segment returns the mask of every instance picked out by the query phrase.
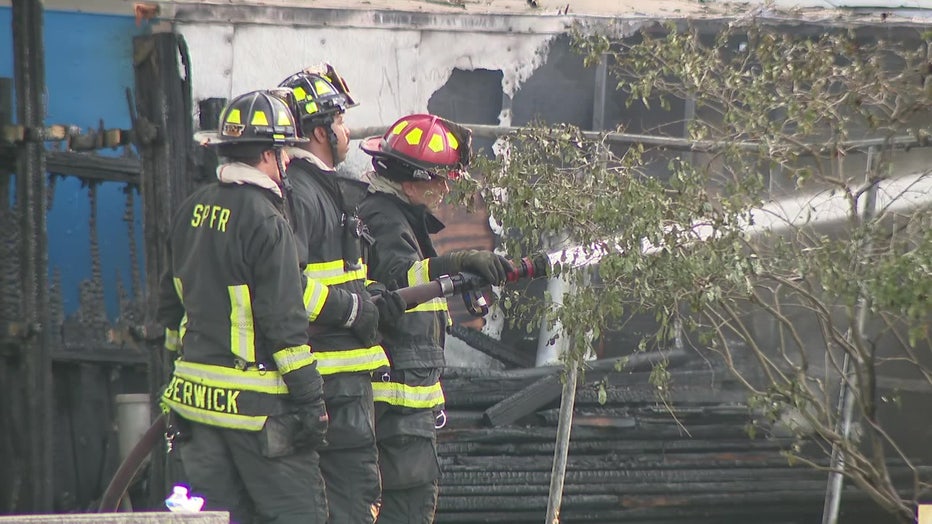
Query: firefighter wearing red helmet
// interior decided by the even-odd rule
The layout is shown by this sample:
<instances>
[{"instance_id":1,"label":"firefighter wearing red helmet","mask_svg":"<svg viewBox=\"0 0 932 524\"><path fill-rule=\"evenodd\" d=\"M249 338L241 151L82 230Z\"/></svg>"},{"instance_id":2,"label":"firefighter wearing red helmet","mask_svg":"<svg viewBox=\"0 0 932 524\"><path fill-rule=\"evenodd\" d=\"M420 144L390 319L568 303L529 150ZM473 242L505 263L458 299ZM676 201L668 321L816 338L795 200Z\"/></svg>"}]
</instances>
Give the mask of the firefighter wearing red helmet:
<instances>
[{"instance_id":1,"label":"firefighter wearing red helmet","mask_svg":"<svg viewBox=\"0 0 932 524\"><path fill-rule=\"evenodd\" d=\"M327 445L320 450L320 465L325 481L331 524L372 524L378 514L380 487L374 425L374 406L370 383L372 371L388 365L378 334L380 325L394 322L404 311L404 301L396 294L389 294L377 303L371 300L362 259L362 243L368 234L355 209L368 190L366 182L336 172L335 167L345 159L348 150L349 130L344 120L346 111L356 105L344 80L330 65L306 69L288 77L279 86L300 123L301 134L308 140L305 144L287 149L292 161L288 168L294 214L293 223L306 284L304 295L310 343L318 360L318 368L324 379L324 394L330 416Z\"/></svg>"},{"instance_id":2,"label":"firefighter wearing red helmet","mask_svg":"<svg viewBox=\"0 0 932 524\"><path fill-rule=\"evenodd\" d=\"M161 395L162 407L170 412L170 440L181 456L191 489L205 498L207 509L229 511L233 522L270 521L293 524L326 524L327 508L316 448L322 443L328 420L323 399L323 386L315 358L307 343L306 318L298 255L292 230L287 221L281 169L289 162L282 148L302 142L289 107L270 93L258 91L236 97L222 112L218 131L198 134L203 144L215 148L223 160L217 171L218 182L199 188L180 204L169 229L168 266L160 282L159 322L166 327L165 348L178 353L170 382Z\"/></svg>"},{"instance_id":3,"label":"firefighter wearing red helmet","mask_svg":"<svg viewBox=\"0 0 932 524\"><path fill-rule=\"evenodd\" d=\"M368 253L369 278L395 288L419 285L441 276L466 271L477 273L493 284L503 283L511 266L505 258L488 251L458 251L438 256L429 236L442 230L444 226L434 213L449 190L448 181L457 179L468 166L471 153L471 134L468 129L434 115L414 114L398 119L383 136L365 139L360 147L372 157L373 172L369 173L370 191L360 206L360 214L369 226L373 241ZM372 386L376 404L376 427L382 483L382 507L378 524L428 524L433 522L438 493L439 468L436 447L436 429L445 423L444 397L439 380L444 363L443 351L446 328L451 322L445 298L438 298L409 309L399 321L383 329L383 344L391 362L391 370L374 374Z\"/></svg>"}]
</instances>

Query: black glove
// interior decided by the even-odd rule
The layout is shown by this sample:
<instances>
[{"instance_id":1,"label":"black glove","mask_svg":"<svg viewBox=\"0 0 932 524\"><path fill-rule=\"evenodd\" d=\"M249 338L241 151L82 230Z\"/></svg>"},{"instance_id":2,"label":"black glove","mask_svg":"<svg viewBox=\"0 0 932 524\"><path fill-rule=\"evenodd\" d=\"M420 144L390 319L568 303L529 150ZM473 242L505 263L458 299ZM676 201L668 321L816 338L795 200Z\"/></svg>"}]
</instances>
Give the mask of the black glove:
<instances>
[{"instance_id":1,"label":"black glove","mask_svg":"<svg viewBox=\"0 0 932 524\"><path fill-rule=\"evenodd\" d=\"M299 421L299 425L295 434L294 440L296 447L308 447L316 449L327 444L325 437L329 424L329 419L324 400L319 399L315 401L299 405L296 413Z\"/></svg>"},{"instance_id":2,"label":"black glove","mask_svg":"<svg viewBox=\"0 0 932 524\"><path fill-rule=\"evenodd\" d=\"M513 271L512 265L506 258L488 251L466 250L462 251L456 251L431 259L431 278L441 275L458 273L464 271L476 273L489 283L495 285L499 285L505 282L508 272Z\"/></svg>"},{"instance_id":3,"label":"black glove","mask_svg":"<svg viewBox=\"0 0 932 524\"><path fill-rule=\"evenodd\" d=\"M343 326L347 327L358 337L365 347L370 347L376 344L379 339L378 329L379 325L379 309L369 298L354 294L353 298L354 304Z\"/></svg>"},{"instance_id":4,"label":"black glove","mask_svg":"<svg viewBox=\"0 0 932 524\"><path fill-rule=\"evenodd\" d=\"M375 282L367 286L367 290L378 309L379 313L379 326L384 329L387 326L395 325L401 318L407 308L405 300L395 291L389 291L386 286L377 282Z\"/></svg>"}]
</instances>

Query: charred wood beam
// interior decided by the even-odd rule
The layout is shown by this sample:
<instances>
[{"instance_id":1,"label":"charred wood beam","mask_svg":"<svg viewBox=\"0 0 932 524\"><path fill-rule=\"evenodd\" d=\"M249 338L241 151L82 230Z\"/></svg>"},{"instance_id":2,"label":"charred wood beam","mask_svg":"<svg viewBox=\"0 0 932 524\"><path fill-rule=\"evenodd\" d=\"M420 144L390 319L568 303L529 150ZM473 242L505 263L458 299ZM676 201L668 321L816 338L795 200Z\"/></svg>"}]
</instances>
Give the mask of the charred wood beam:
<instances>
[{"instance_id":1,"label":"charred wood beam","mask_svg":"<svg viewBox=\"0 0 932 524\"><path fill-rule=\"evenodd\" d=\"M475 329L459 324L454 324L451 328L450 333L457 338L467 343L472 347L505 364L512 367L525 368L531 367L535 364L533 358Z\"/></svg>"},{"instance_id":2,"label":"charred wood beam","mask_svg":"<svg viewBox=\"0 0 932 524\"><path fill-rule=\"evenodd\" d=\"M584 362L582 369L587 373L594 371L601 372L615 371L622 372L635 369L644 369L643 365L657 363L666 360L671 367L676 367L691 361L691 353L684 350L664 350L632 354L628 356L606 359L602 359ZM498 380L527 379L532 380L559 372L563 369L563 365L550 365L538 367L510 370L499 370L459 367L449 367L444 369L444 377L451 378Z\"/></svg>"},{"instance_id":3,"label":"charred wood beam","mask_svg":"<svg viewBox=\"0 0 932 524\"><path fill-rule=\"evenodd\" d=\"M486 423L492 426L500 426L512 423L555 401L560 397L563 387L561 383L559 372L551 372L520 391L500 401L486 410L484 416ZM634 354L624 359L612 359L587 363L587 369L594 371L605 371L623 367L626 372L633 372L649 369L657 363L665 360L670 364L681 364L686 361L686 354L682 352L651 352Z\"/></svg>"},{"instance_id":4,"label":"charred wood beam","mask_svg":"<svg viewBox=\"0 0 932 524\"><path fill-rule=\"evenodd\" d=\"M52 452L52 392L47 271L48 264L46 220L46 158L42 143L22 144L17 171L17 202L20 212L22 240L21 246L22 320L26 325L37 326L36 335L25 340L26 385L30 394L26 396L26 410L30 415L26 421L28 444L26 478L28 503L22 508L34 512L52 511L53 475ZM45 113L45 71L43 31L43 8L41 0L12 0L12 15L14 59L14 73L18 120L23 126L42 127Z\"/></svg>"},{"instance_id":5,"label":"charred wood beam","mask_svg":"<svg viewBox=\"0 0 932 524\"><path fill-rule=\"evenodd\" d=\"M775 452L788 447L794 443L792 438L772 439L751 439L741 438L693 439L689 438L677 439L631 439L570 440L571 454L649 453L658 452L673 453L696 452L717 452L755 450L767 450ZM496 443L451 441L446 440L445 430L440 432L440 443L438 451L441 458L468 455L504 455L517 456L540 455L552 455L554 442L524 442L520 440Z\"/></svg>"},{"instance_id":6,"label":"charred wood beam","mask_svg":"<svg viewBox=\"0 0 932 524\"><path fill-rule=\"evenodd\" d=\"M825 478L819 472L802 467L793 468L785 467L735 468L719 468L659 470L646 469L638 470L567 470L566 475L566 484L588 485L603 484L634 484L639 485L669 483L681 484L699 482L759 482L762 478L771 481L782 480L786 481L815 480ZM492 470L452 465L443 469L442 484L446 486L461 485L521 485L532 484L549 485L551 471L522 471ZM819 493L814 494L821 499L823 495Z\"/></svg>"},{"instance_id":7,"label":"charred wood beam","mask_svg":"<svg viewBox=\"0 0 932 524\"><path fill-rule=\"evenodd\" d=\"M0 144L18 146L28 142L55 142L63 145L70 151L87 151L106 148L114 148L131 144L135 140L132 130L114 129L104 129L102 123L99 129L85 132L76 126L57 124L46 127L31 127L23 125L0 125Z\"/></svg>"},{"instance_id":8,"label":"charred wood beam","mask_svg":"<svg viewBox=\"0 0 932 524\"><path fill-rule=\"evenodd\" d=\"M487 409L483 415L483 419L486 424L492 426L500 426L512 423L555 401L560 395L562 391L562 385L558 376L544 376L515 394L508 397Z\"/></svg>"},{"instance_id":9,"label":"charred wood beam","mask_svg":"<svg viewBox=\"0 0 932 524\"><path fill-rule=\"evenodd\" d=\"M787 463L786 458L773 450L748 451L730 451L699 453L626 453L581 455L575 454L567 459L567 470L608 470L627 469L688 470L698 468L767 467L784 467ZM477 470L540 471L549 471L549 465L537 455L514 456L509 454L499 455L441 457L441 465L452 470L457 469L473 468Z\"/></svg>"},{"instance_id":10,"label":"charred wood beam","mask_svg":"<svg viewBox=\"0 0 932 524\"><path fill-rule=\"evenodd\" d=\"M443 382L448 406L456 408L477 408L488 409L491 404L496 404L513 395L517 395L520 391L542 377L556 377L562 370L562 366L544 366L535 368L505 371L484 369L456 367L445 368L441 381ZM648 384L649 373L641 373L637 370L649 369L653 362L666 358L669 366L674 368L688 361L688 355L681 351L643 353L623 358L593 361L585 363L585 377L588 381L608 376L620 383L639 383ZM706 388L713 383L715 375L708 371L699 371L704 379ZM627 360L627 365L620 371L615 370Z\"/></svg>"},{"instance_id":11,"label":"charred wood beam","mask_svg":"<svg viewBox=\"0 0 932 524\"><path fill-rule=\"evenodd\" d=\"M143 204L146 274L145 326L157 326L158 289L159 277L167 266L167 249L168 230L175 206L194 189L194 166L190 60L183 36L173 33L157 33L135 37L133 43L136 100L135 111L131 111L134 133L139 139L136 145L141 155L142 171L140 186ZM153 453L150 474L149 504L154 508L170 488L171 479L181 472L173 472L160 446ZM153 403L157 402L159 388L164 384L171 369L169 355L153 340L148 343L150 357L149 388Z\"/></svg>"},{"instance_id":12,"label":"charred wood beam","mask_svg":"<svg viewBox=\"0 0 932 524\"><path fill-rule=\"evenodd\" d=\"M150 356L146 353L134 351L128 351L124 349L104 349L97 347L89 348L83 351L57 351L52 353L52 358L55 364L102 364L123 365L148 366Z\"/></svg>"},{"instance_id":13,"label":"charred wood beam","mask_svg":"<svg viewBox=\"0 0 932 524\"><path fill-rule=\"evenodd\" d=\"M735 439L748 438L746 425L740 423L716 424L715 423L680 425L672 418L668 421L658 423L648 422L639 422L635 428L622 428L574 427L573 440L582 441L590 439L599 440L615 439L620 440L637 440L683 438ZM555 437L556 427L513 427L448 430L441 432L440 438L466 442L501 443L518 443L547 442Z\"/></svg>"},{"instance_id":14,"label":"charred wood beam","mask_svg":"<svg viewBox=\"0 0 932 524\"><path fill-rule=\"evenodd\" d=\"M799 480L763 481L755 483L741 482L706 482L639 484L621 486L614 484L589 484L583 485L569 484L564 487L565 494L623 494L630 495L687 494L713 493L730 494L753 492L790 491L816 492L824 489L824 480ZM490 495L510 495L514 496L533 495L546 495L549 487L544 484L491 485L450 485L442 484L440 488L441 496L459 496L482 497Z\"/></svg>"},{"instance_id":15,"label":"charred wood beam","mask_svg":"<svg viewBox=\"0 0 932 524\"><path fill-rule=\"evenodd\" d=\"M46 172L61 176L75 176L84 180L104 182L117 182L135 185L139 183L141 169L141 165L138 159L126 157L105 157L74 152L60 151L46 151ZM0 173L14 173L15 169L18 148L7 146L0 146Z\"/></svg>"},{"instance_id":16,"label":"charred wood beam","mask_svg":"<svg viewBox=\"0 0 932 524\"><path fill-rule=\"evenodd\" d=\"M809 522L799 517L812 514L812 505L797 505L792 502L781 504L775 502L765 507L756 506L745 508L718 508L713 511L706 507L693 510L686 508L659 508L620 510L587 511L583 509L570 509L561 513L562 521L575 523L579 522L641 524L713 524L753 522L757 524L783 524ZM479 511L438 511L435 521L438 524L472 523L536 524L544 520L544 511L510 511L503 509L492 511L484 508ZM873 508L873 512L868 514L865 519L858 519L857 523L869 523L884 522L884 518L889 518ZM865 506L860 503L860 508L853 509L852 514Z\"/></svg>"},{"instance_id":17,"label":"charred wood beam","mask_svg":"<svg viewBox=\"0 0 932 524\"><path fill-rule=\"evenodd\" d=\"M141 172L141 164L138 159L125 157L105 157L72 152L53 152L48 152L48 172L60 175L69 175L78 177L85 180L119 182L130 184L139 184Z\"/></svg>"},{"instance_id":18,"label":"charred wood beam","mask_svg":"<svg viewBox=\"0 0 932 524\"><path fill-rule=\"evenodd\" d=\"M13 120L13 107L12 103L13 91L13 79L6 77L0 77L0 126L9 125Z\"/></svg>"}]
</instances>

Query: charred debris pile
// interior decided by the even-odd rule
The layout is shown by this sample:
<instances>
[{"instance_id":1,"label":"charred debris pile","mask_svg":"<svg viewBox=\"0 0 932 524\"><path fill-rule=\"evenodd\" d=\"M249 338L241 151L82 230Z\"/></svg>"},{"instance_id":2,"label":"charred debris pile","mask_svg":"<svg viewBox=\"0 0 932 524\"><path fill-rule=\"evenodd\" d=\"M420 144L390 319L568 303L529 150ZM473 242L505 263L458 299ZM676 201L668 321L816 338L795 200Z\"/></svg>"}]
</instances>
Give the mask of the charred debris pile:
<instances>
[{"instance_id":1,"label":"charred debris pile","mask_svg":"<svg viewBox=\"0 0 932 524\"><path fill-rule=\"evenodd\" d=\"M781 451L794 444L792 437L778 437L761 430L751 439L748 428L753 418L746 405L747 394L726 371L696 357L671 352L667 363L671 378L663 401L651 376L651 363L657 355L632 356L623 370L617 372L613 361L594 361L579 379L560 522L639 523L689 522L693 524L744 522L784 524L818 522L821 516L827 475L801 465L793 465ZM442 473L436 523L539 523L545 520L561 393L561 369L552 367L500 371L470 368L447 368L443 377L448 423L439 433L439 457ZM843 494L842 517L843 522L883 522L886 517L860 492L847 486Z\"/></svg>"}]
</instances>

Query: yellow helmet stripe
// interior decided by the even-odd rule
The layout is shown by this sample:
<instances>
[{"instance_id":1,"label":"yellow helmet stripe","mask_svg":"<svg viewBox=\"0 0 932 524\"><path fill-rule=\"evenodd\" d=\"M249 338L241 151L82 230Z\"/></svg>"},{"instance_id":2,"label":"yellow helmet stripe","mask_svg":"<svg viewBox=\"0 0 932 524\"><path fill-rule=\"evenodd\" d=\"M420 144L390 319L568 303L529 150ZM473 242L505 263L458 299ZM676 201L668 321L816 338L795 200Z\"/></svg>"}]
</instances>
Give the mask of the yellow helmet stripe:
<instances>
[{"instance_id":1,"label":"yellow helmet stripe","mask_svg":"<svg viewBox=\"0 0 932 524\"><path fill-rule=\"evenodd\" d=\"M422 136L423 132L420 128L414 128L405 135L405 139L407 143L411 145L415 145L419 144Z\"/></svg>"},{"instance_id":2,"label":"yellow helmet stripe","mask_svg":"<svg viewBox=\"0 0 932 524\"><path fill-rule=\"evenodd\" d=\"M436 152L440 152L444 150L443 137L439 134L433 133L428 143L428 147L431 151Z\"/></svg>"},{"instance_id":3,"label":"yellow helmet stripe","mask_svg":"<svg viewBox=\"0 0 932 524\"><path fill-rule=\"evenodd\" d=\"M269 125L267 117L264 111L257 110L254 113L252 118L251 125L258 126L260 125L267 126Z\"/></svg>"},{"instance_id":4,"label":"yellow helmet stripe","mask_svg":"<svg viewBox=\"0 0 932 524\"><path fill-rule=\"evenodd\" d=\"M408 124L408 122L406 121L402 121L400 122L399 122L394 126L392 130L392 134L397 135L401 133L405 128Z\"/></svg>"},{"instance_id":5,"label":"yellow helmet stripe","mask_svg":"<svg viewBox=\"0 0 932 524\"><path fill-rule=\"evenodd\" d=\"M291 118L287 112L283 111L279 111L277 121L277 125L282 126L288 126L292 125Z\"/></svg>"},{"instance_id":6,"label":"yellow helmet stripe","mask_svg":"<svg viewBox=\"0 0 932 524\"><path fill-rule=\"evenodd\" d=\"M332 89L328 83L322 80L316 80L314 83L314 88L317 94L320 96L334 93L333 89Z\"/></svg>"},{"instance_id":7,"label":"yellow helmet stripe","mask_svg":"<svg viewBox=\"0 0 932 524\"><path fill-rule=\"evenodd\" d=\"M241 115L239 109L232 109L227 116L226 123L237 124L241 124Z\"/></svg>"}]
</instances>

